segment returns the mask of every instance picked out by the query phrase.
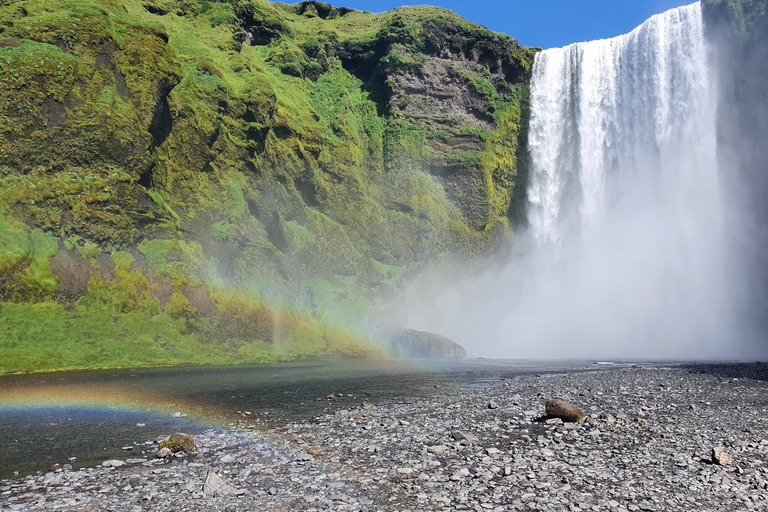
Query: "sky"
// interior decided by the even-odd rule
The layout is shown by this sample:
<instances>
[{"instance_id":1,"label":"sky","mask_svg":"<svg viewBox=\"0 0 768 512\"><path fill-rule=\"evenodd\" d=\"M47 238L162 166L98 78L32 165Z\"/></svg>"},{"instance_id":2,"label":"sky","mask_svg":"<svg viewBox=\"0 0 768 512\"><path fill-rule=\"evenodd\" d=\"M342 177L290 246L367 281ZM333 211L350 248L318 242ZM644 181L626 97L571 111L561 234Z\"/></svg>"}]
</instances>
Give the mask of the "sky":
<instances>
[{"instance_id":1,"label":"sky","mask_svg":"<svg viewBox=\"0 0 768 512\"><path fill-rule=\"evenodd\" d=\"M387 11L403 5L416 5L429 4L453 10L465 18L493 30L513 36L522 44L544 48L560 47L573 43L613 37L629 32L653 15L675 7L692 3L692 0L500 0L423 0L419 1L397 0L332 0L329 4L376 12Z\"/></svg>"}]
</instances>

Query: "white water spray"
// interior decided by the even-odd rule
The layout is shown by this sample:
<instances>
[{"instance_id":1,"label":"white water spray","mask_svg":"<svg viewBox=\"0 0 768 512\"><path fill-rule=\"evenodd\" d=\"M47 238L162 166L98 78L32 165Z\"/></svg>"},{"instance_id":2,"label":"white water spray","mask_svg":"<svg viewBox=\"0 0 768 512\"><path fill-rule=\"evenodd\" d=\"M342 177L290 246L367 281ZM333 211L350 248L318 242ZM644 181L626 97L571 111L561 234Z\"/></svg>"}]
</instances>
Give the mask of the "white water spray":
<instances>
[{"instance_id":1,"label":"white water spray","mask_svg":"<svg viewBox=\"0 0 768 512\"><path fill-rule=\"evenodd\" d=\"M658 14L628 35L548 50L537 55L532 81L530 147L533 163L528 192L530 229L501 273L457 284L450 289L427 287L410 291L408 326L441 332L466 346L471 354L501 357L572 357L703 358L738 357L726 338L731 329L731 301L724 269L722 225L716 157L715 91L710 71L699 3Z\"/></svg>"}]
</instances>

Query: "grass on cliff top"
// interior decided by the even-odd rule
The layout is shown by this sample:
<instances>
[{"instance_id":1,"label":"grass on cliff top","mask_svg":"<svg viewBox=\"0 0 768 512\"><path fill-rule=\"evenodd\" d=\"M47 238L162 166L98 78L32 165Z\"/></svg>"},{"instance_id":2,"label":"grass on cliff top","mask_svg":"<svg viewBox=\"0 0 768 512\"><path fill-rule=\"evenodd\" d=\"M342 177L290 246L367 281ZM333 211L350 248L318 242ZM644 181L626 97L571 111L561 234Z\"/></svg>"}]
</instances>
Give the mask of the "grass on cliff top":
<instances>
[{"instance_id":1,"label":"grass on cliff top","mask_svg":"<svg viewBox=\"0 0 768 512\"><path fill-rule=\"evenodd\" d=\"M337 17L324 19L316 14L310 9L305 9L302 15L302 4L287 5L280 3L273 3L266 0L256 0L251 3L260 5L265 11L271 10L274 17L289 25L298 41L303 42L313 37L321 36L325 37L332 36L340 42L372 40L380 32L392 24L393 19L397 20L396 29L400 38L418 38L423 36L423 25L428 24L443 24L457 27L468 34L484 34L512 40L511 36L493 32L483 26L470 22L453 11L428 5L416 6L403 6L387 12L375 13L364 11L353 11Z\"/></svg>"}]
</instances>

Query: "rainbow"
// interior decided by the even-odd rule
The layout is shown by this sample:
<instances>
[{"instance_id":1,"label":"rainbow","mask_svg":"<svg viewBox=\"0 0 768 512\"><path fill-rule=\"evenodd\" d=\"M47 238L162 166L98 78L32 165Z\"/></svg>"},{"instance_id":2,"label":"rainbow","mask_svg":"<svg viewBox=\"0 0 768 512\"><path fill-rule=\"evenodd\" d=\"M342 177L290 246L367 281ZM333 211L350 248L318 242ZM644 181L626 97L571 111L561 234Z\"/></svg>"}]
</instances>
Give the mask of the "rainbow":
<instances>
[{"instance_id":1,"label":"rainbow","mask_svg":"<svg viewBox=\"0 0 768 512\"><path fill-rule=\"evenodd\" d=\"M102 382L94 383L46 382L20 382L5 383L0 382L0 413L6 411L75 409L83 411L106 411L137 412L153 417L172 417L177 414L184 416L186 421L203 426L220 426L232 418L232 411L178 397L170 396L148 390L132 390Z\"/></svg>"}]
</instances>

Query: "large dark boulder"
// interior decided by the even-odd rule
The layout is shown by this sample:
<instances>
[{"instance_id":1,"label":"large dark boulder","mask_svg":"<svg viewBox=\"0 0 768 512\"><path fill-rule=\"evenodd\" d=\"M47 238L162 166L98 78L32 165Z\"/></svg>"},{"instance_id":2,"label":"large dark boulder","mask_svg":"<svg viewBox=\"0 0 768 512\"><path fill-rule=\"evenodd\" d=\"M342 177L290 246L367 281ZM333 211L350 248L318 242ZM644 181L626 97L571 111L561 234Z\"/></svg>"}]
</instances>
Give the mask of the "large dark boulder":
<instances>
[{"instance_id":1,"label":"large dark boulder","mask_svg":"<svg viewBox=\"0 0 768 512\"><path fill-rule=\"evenodd\" d=\"M462 359L466 357L466 350L459 344L443 336L433 333L413 330L409 329L404 331L395 338L392 342L392 352L399 357L419 359Z\"/></svg>"}]
</instances>

